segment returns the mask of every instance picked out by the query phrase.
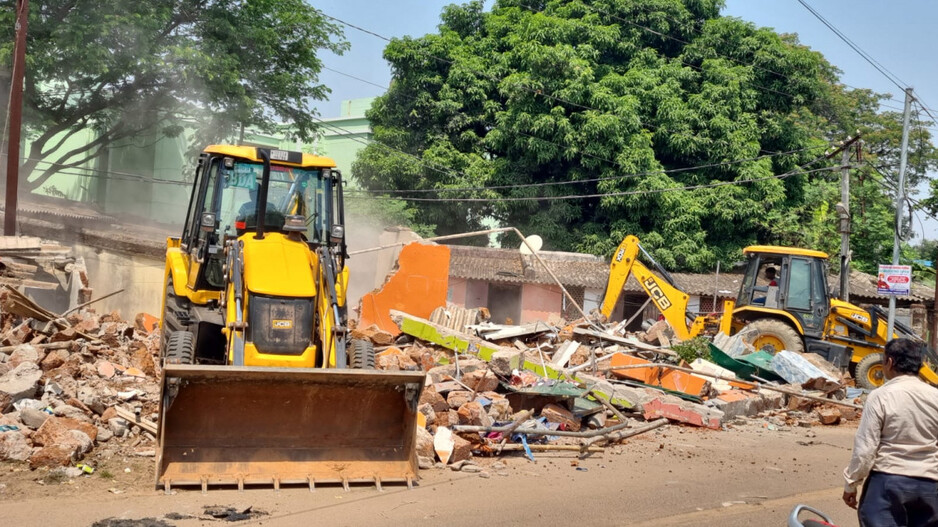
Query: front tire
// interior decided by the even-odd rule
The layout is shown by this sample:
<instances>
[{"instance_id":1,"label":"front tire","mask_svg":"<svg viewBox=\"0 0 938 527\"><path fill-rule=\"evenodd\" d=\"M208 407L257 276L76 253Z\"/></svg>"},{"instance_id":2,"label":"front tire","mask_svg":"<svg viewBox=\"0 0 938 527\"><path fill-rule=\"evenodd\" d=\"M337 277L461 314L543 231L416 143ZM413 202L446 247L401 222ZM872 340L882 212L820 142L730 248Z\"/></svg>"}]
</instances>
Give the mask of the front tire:
<instances>
[{"instance_id":1,"label":"front tire","mask_svg":"<svg viewBox=\"0 0 938 527\"><path fill-rule=\"evenodd\" d=\"M376 362L374 347L372 342L360 339L352 339L349 351L349 364L352 369L365 369L374 370Z\"/></svg>"},{"instance_id":2,"label":"front tire","mask_svg":"<svg viewBox=\"0 0 938 527\"><path fill-rule=\"evenodd\" d=\"M860 360L856 367L855 379L858 387L868 390L872 390L882 385L885 381L883 366L883 353L873 353Z\"/></svg>"},{"instance_id":3,"label":"front tire","mask_svg":"<svg viewBox=\"0 0 938 527\"><path fill-rule=\"evenodd\" d=\"M747 333L743 340L755 347L757 351L766 351L775 354L782 350L786 350L800 353L804 353L804 344L802 338L795 329L785 322L775 319L764 318L755 320L746 326L742 331Z\"/></svg>"},{"instance_id":4,"label":"front tire","mask_svg":"<svg viewBox=\"0 0 938 527\"><path fill-rule=\"evenodd\" d=\"M179 330L171 333L168 339L164 357L164 364L194 364L195 352L195 339L193 334L184 330Z\"/></svg>"}]
</instances>

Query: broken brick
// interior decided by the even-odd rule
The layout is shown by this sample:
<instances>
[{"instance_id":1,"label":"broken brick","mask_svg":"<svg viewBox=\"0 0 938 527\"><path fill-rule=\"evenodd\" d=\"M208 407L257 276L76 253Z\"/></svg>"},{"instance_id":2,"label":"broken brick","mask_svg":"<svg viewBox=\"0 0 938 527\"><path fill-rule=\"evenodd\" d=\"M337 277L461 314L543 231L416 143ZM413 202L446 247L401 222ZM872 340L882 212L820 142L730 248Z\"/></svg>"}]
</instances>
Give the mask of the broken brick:
<instances>
[{"instance_id":1,"label":"broken brick","mask_svg":"<svg viewBox=\"0 0 938 527\"><path fill-rule=\"evenodd\" d=\"M40 446L50 446L58 444L65 444L74 442L69 433L72 429L83 432L93 441L97 435L97 428L93 425L70 418L64 417L50 417L39 428L33 438L33 442Z\"/></svg>"},{"instance_id":2,"label":"broken brick","mask_svg":"<svg viewBox=\"0 0 938 527\"><path fill-rule=\"evenodd\" d=\"M465 374L462 379L462 383L471 389L477 392L494 391L499 386L499 380L493 372L486 370L477 370Z\"/></svg>"},{"instance_id":3,"label":"broken brick","mask_svg":"<svg viewBox=\"0 0 938 527\"><path fill-rule=\"evenodd\" d=\"M541 416L547 419L548 422L557 423L561 425L564 430L575 431L579 431L582 423L567 409L553 403L546 404L541 412Z\"/></svg>"},{"instance_id":4,"label":"broken brick","mask_svg":"<svg viewBox=\"0 0 938 527\"><path fill-rule=\"evenodd\" d=\"M840 422L842 415L839 409L834 407L819 407L816 411L821 423L825 425L835 425Z\"/></svg>"},{"instance_id":5,"label":"broken brick","mask_svg":"<svg viewBox=\"0 0 938 527\"><path fill-rule=\"evenodd\" d=\"M454 443L452 453L449 459L449 463L455 463L467 460L472 457L471 451L472 447L472 443L458 435L453 434L452 437Z\"/></svg>"},{"instance_id":6,"label":"broken brick","mask_svg":"<svg viewBox=\"0 0 938 527\"><path fill-rule=\"evenodd\" d=\"M461 390L456 391L450 391L447 395L446 401L450 409L457 409L468 402L472 396L472 392Z\"/></svg>"},{"instance_id":7,"label":"broken brick","mask_svg":"<svg viewBox=\"0 0 938 527\"><path fill-rule=\"evenodd\" d=\"M459 417L459 424L465 425L486 426L489 419L484 409L480 403L475 401L468 402L459 407L457 413Z\"/></svg>"}]
</instances>

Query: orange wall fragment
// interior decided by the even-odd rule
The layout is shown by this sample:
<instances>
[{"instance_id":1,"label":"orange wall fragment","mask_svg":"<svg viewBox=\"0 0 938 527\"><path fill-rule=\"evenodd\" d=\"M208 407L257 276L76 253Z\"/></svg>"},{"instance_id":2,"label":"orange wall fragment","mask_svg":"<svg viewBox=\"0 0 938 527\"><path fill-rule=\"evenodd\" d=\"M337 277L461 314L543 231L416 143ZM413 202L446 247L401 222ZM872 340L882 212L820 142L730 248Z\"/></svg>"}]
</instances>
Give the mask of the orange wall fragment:
<instances>
[{"instance_id":1,"label":"orange wall fragment","mask_svg":"<svg viewBox=\"0 0 938 527\"><path fill-rule=\"evenodd\" d=\"M646 384L684 393L695 396L701 396L706 395L705 389L709 381L693 375L668 368L650 366L646 368L641 367L617 370L612 370L613 374L621 378L627 378L639 381ZM616 354L610 360L610 367L630 366L644 364L652 364L648 361L637 357L621 354Z\"/></svg>"},{"instance_id":2,"label":"orange wall fragment","mask_svg":"<svg viewBox=\"0 0 938 527\"><path fill-rule=\"evenodd\" d=\"M400 330L390 317L390 309L398 310L422 318L429 318L434 309L445 305L447 296L450 255L450 248L444 245L428 244L413 242L403 247L398 258L398 269L392 274L381 288L364 295L361 300L361 310L359 327L367 327L372 324L396 336L400 334Z\"/></svg>"}]
</instances>

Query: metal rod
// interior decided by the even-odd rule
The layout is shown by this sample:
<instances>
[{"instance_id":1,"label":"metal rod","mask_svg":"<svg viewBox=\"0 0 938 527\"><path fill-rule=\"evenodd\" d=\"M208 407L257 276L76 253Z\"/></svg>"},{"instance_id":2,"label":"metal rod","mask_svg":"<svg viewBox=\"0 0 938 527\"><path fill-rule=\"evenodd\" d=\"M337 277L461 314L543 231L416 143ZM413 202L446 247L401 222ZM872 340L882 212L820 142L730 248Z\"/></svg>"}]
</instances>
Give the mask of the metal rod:
<instances>
[{"instance_id":1,"label":"metal rod","mask_svg":"<svg viewBox=\"0 0 938 527\"><path fill-rule=\"evenodd\" d=\"M64 317L71 313L87 306L123 292L126 289L122 288L118 290L95 299L89 301L79 305L61 314L60 318Z\"/></svg>"},{"instance_id":2,"label":"metal rod","mask_svg":"<svg viewBox=\"0 0 938 527\"><path fill-rule=\"evenodd\" d=\"M512 228L498 228L479 231L426 238L422 240L412 240L401 242L397 242L392 244L370 248L353 251L348 253L351 256L387 249L390 249L406 245L415 241L439 241L469 237L510 231Z\"/></svg>"},{"instance_id":3,"label":"metal rod","mask_svg":"<svg viewBox=\"0 0 938 527\"><path fill-rule=\"evenodd\" d=\"M585 447L574 445L552 444L529 444L528 447L532 452L545 451L572 451L583 452ZM523 451L526 446L519 444L504 445L503 450L508 451ZM603 447L591 446L587 448L586 452L593 453L598 453L606 451Z\"/></svg>"},{"instance_id":4,"label":"metal rod","mask_svg":"<svg viewBox=\"0 0 938 527\"><path fill-rule=\"evenodd\" d=\"M583 319L589 321L588 317L579 304L571 295L549 267L540 257L537 252L527 241L524 235L516 227L501 228L433 237L425 239L421 241L440 241L505 232L513 232L518 235L524 245L531 251L532 255L537 261L547 272L560 289L569 302L575 307ZM398 242L393 244L350 252L349 256L406 245L412 241Z\"/></svg>"},{"instance_id":5,"label":"metal rod","mask_svg":"<svg viewBox=\"0 0 938 527\"><path fill-rule=\"evenodd\" d=\"M625 430L601 436L595 437L581 441L581 449L585 450L602 441L615 442L631 437L642 434L666 425L669 423L668 418L661 418L637 428L629 430Z\"/></svg>"},{"instance_id":6,"label":"metal rod","mask_svg":"<svg viewBox=\"0 0 938 527\"><path fill-rule=\"evenodd\" d=\"M592 437L600 435L630 427L632 424L627 422L600 429L576 432L570 431L539 429L531 429L517 428L511 433L530 435L571 437L584 438ZM499 427L467 425L456 425L451 427L453 431L464 432L503 433L508 433L511 425Z\"/></svg>"}]
</instances>

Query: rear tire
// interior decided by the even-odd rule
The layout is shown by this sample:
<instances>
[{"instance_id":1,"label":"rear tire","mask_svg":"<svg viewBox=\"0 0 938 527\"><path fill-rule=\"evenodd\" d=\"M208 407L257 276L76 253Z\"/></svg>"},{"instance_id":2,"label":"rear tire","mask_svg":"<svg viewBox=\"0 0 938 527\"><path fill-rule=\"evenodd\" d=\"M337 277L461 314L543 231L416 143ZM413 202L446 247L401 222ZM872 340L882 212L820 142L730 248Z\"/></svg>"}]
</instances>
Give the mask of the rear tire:
<instances>
[{"instance_id":1,"label":"rear tire","mask_svg":"<svg viewBox=\"0 0 938 527\"><path fill-rule=\"evenodd\" d=\"M880 386L885 382L882 362L883 358L883 353L873 353L860 360L856 367L855 381L859 387L868 390L872 390Z\"/></svg>"},{"instance_id":2,"label":"rear tire","mask_svg":"<svg viewBox=\"0 0 938 527\"><path fill-rule=\"evenodd\" d=\"M356 339L352 339L349 351L349 361L351 369L365 369L374 370L376 362L374 347L372 342L366 340Z\"/></svg>"},{"instance_id":3,"label":"rear tire","mask_svg":"<svg viewBox=\"0 0 938 527\"><path fill-rule=\"evenodd\" d=\"M172 332L169 337L167 343L164 356L164 364L194 364L195 350L195 340L193 334L184 330Z\"/></svg>"},{"instance_id":4,"label":"rear tire","mask_svg":"<svg viewBox=\"0 0 938 527\"><path fill-rule=\"evenodd\" d=\"M804 344L802 338L795 329L785 322L777 319L764 318L753 321L742 330L748 333L743 339L755 347L758 352L764 350L774 354L784 349L793 352L804 353Z\"/></svg>"}]
</instances>

